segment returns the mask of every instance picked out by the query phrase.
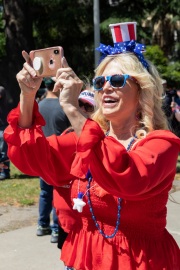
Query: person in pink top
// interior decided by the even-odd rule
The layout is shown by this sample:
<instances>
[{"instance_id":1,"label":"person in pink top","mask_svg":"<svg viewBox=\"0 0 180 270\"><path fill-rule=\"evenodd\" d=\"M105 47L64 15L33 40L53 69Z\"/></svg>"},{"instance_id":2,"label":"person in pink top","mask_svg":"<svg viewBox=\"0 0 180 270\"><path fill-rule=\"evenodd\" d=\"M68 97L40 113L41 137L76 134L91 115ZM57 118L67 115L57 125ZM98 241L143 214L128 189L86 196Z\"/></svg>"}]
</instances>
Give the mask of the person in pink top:
<instances>
[{"instance_id":1,"label":"person in pink top","mask_svg":"<svg viewBox=\"0 0 180 270\"><path fill-rule=\"evenodd\" d=\"M38 106L34 101L35 95L41 83L41 79L35 76L35 72L29 63L29 54L22 52L26 62L21 71L16 75L21 90L19 106L9 114L8 120L9 124L5 131L5 138L8 144L8 155L12 162L23 172L32 175L41 175L49 184L54 186L59 195L54 197L54 202L61 225L68 235L62 247L61 259L69 269L84 270L180 270L180 250L175 240L166 228L168 194L172 186L176 170L176 163L180 148L180 139L168 130L167 120L162 109L162 95L163 91L161 79L154 65L144 58L143 53L145 46L136 42L136 22L110 25L114 43L114 47L101 44L98 49L102 52L103 56L96 70L93 82L98 108L90 120L79 108L78 98L83 86L82 81L69 66L65 58L62 59L62 67L57 71L54 91L60 90L59 101L72 126L75 131L59 136L53 135L47 138L43 135L42 128L44 121L38 110Z\"/></svg>"}]
</instances>

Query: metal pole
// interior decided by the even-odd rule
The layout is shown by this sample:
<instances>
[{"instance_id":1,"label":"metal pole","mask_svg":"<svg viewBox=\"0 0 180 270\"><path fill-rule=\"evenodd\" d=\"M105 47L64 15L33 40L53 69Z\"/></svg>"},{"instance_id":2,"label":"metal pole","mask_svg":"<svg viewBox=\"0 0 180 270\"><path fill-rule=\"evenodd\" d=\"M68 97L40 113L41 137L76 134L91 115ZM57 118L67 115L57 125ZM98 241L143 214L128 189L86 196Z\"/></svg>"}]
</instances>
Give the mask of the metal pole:
<instances>
[{"instance_id":1,"label":"metal pole","mask_svg":"<svg viewBox=\"0 0 180 270\"><path fill-rule=\"evenodd\" d=\"M93 7L94 23L94 42L95 48L99 47L100 43L100 29L99 25L100 23L99 6L99 0L93 0ZM100 52L96 50L95 51L94 55L95 59L95 67L97 67L100 57Z\"/></svg>"}]
</instances>

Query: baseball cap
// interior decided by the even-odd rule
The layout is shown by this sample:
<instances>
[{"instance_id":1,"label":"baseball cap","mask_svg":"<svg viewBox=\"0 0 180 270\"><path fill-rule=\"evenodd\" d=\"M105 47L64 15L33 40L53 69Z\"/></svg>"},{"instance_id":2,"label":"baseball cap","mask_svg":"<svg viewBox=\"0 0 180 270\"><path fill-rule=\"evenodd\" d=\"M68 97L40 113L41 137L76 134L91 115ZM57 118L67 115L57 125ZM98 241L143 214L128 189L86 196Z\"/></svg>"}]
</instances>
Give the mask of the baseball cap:
<instances>
[{"instance_id":1,"label":"baseball cap","mask_svg":"<svg viewBox=\"0 0 180 270\"><path fill-rule=\"evenodd\" d=\"M78 100L80 100L84 102L89 103L91 105L95 106L94 94L93 92L88 90L85 90L81 92L78 98Z\"/></svg>"}]
</instances>

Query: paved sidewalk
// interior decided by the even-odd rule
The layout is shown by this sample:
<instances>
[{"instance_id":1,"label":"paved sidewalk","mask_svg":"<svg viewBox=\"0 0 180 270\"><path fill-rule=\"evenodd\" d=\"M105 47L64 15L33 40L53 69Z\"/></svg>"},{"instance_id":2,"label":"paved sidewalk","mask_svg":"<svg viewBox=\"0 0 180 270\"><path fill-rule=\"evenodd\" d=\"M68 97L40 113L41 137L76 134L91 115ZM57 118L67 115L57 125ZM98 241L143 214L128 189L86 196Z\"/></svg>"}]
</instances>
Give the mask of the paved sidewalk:
<instances>
[{"instance_id":1,"label":"paved sidewalk","mask_svg":"<svg viewBox=\"0 0 180 270\"><path fill-rule=\"evenodd\" d=\"M64 265L59 259L60 255L60 251L57 247L57 244L50 243L50 235L39 237L35 236L36 230L36 225L28 227L0 234L0 251L1 249L0 256L0 270L64 270Z\"/></svg>"},{"instance_id":2,"label":"paved sidewalk","mask_svg":"<svg viewBox=\"0 0 180 270\"><path fill-rule=\"evenodd\" d=\"M59 259L60 255L60 251L55 244L50 243L50 236L37 237L35 234L36 230L36 225L0 234L0 269L3 270L63 270L64 268L63 263ZM168 206L167 229L171 232L173 236L176 240L179 246L180 246L180 186L180 181L175 181L176 188L172 189L172 192L169 197Z\"/></svg>"}]
</instances>

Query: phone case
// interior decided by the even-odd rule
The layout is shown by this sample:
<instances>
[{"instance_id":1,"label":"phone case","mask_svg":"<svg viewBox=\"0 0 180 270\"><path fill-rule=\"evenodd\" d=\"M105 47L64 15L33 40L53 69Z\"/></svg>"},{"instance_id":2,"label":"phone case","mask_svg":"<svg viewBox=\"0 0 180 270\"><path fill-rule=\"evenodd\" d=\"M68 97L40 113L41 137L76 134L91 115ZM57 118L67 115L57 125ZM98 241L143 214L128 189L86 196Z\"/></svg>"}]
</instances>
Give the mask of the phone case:
<instances>
[{"instance_id":1,"label":"phone case","mask_svg":"<svg viewBox=\"0 0 180 270\"><path fill-rule=\"evenodd\" d=\"M56 47L52 47L36 50L34 50L30 52L30 56L32 63L32 65L35 70L38 77L52 77L56 76L56 73L59 68L61 68L61 60L63 56L63 48L59 46L54 46Z\"/></svg>"}]
</instances>

